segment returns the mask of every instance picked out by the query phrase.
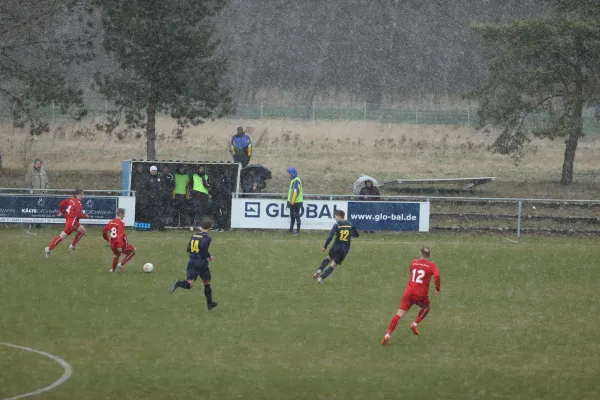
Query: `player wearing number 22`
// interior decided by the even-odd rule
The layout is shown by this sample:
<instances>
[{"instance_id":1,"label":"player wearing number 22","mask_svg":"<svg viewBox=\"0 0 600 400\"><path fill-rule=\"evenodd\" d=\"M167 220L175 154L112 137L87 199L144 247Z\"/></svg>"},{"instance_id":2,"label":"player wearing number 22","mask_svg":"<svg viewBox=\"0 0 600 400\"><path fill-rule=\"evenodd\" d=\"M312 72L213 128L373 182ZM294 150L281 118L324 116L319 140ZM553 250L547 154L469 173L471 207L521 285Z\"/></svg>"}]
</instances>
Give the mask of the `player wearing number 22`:
<instances>
[{"instance_id":1,"label":"player wearing number 22","mask_svg":"<svg viewBox=\"0 0 600 400\"><path fill-rule=\"evenodd\" d=\"M412 261L410 268L410 272L409 281L406 289L402 297L398 311L391 321L382 343L384 345L388 344L392 333L395 329L398 323L412 306L416 305L421 308L415 320L409 327L415 335L419 335L418 324L428 315L430 308L430 300L428 296L431 277L434 277L436 290L435 295L437 296L440 291L440 275L436 264L429 261L430 255L430 249L424 246L421 250L419 258Z\"/></svg>"},{"instance_id":2,"label":"player wearing number 22","mask_svg":"<svg viewBox=\"0 0 600 400\"><path fill-rule=\"evenodd\" d=\"M174 281L169 290L171 294L178 288L191 289L199 276L204 285L204 292L207 303L207 307L209 311L216 307L217 303L212 300L211 273L209 265L209 261L213 261L214 257L210 254L209 249L212 239L208 233L212 227L212 221L206 218L201 221L201 227L200 231L193 234L187 246L187 251L189 254L189 259L187 267L187 280L178 280Z\"/></svg>"},{"instance_id":3,"label":"player wearing number 22","mask_svg":"<svg viewBox=\"0 0 600 400\"><path fill-rule=\"evenodd\" d=\"M69 247L72 252L75 252L75 247L87 231L84 226L80 225L79 221L88 217L83 211L81 201L84 197L84 193L82 189L77 189L75 192L73 197L62 201L59 206L59 213L56 215L60 217L65 216L65 229L60 234L60 235L54 238L49 247L45 247L45 252L46 258L49 258L52 250L62 241L74 232L78 232L77 233L72 243Z\"/></svg>"},{"instance_id":4,"label":"player wearing number 22","mask_svg":"<svg viewBox=\"0 0 600 400\"><path fill-rule=\"evenodd\" d=\"M104 228L102 232L104 239L110 243L111 249L114 255L111 268L108 272L114 272L115 270L124 271L124 266L132 259L136 252L136 248L128 242L128 239L125 233L125 224L123 220L125 216L125 209L119 208L117 211L117 217L109 222ZM120 261L121 256L125 257Z\"/></svg>"},{"instance_id":5,"label":"player wearing number 22","mask_svg":"<svg viewBox=\"0 0 600 400\"><path fill-rule=\"evenodd\" d=\"M352 226L351 223L345 220L345 212L342 210L336 210L334 214L336 222L332 228L323 248L322 251L325 252L332 239L335 237L334 243L329 252L328 257L323 260L318 270L313 274L313 278L319 283L321 283L333 272L335 268L343 262L349 252L351 243L351 237L358 237L359 234L355 227ZM331 265L323 272L325 268L331 261Z\"/></svg>"}]
</instances>

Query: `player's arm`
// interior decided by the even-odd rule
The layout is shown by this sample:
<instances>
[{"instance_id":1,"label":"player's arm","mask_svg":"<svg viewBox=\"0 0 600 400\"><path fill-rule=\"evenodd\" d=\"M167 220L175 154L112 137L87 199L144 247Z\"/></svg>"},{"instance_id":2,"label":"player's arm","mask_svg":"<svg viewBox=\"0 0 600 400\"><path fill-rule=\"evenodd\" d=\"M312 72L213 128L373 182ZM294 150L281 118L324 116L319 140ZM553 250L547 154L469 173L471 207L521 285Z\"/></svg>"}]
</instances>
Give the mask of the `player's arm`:
<instances>
[{"instance_id":1,"label":"player's arm","mask_svg":"<svg viewBox=\"0 0 600 400\"><path fill-rule=\"evenodd\" d=\"M61 201L59 205L59 215L63 215L65 213L66 209L68 206L70 202L70 199L66 199L62 201Z\"/></svg>"},{"instance_id":2,"label":"player's arm","mask_svg":"<svg viewBox=\"0 0 600 400\"><path fill-rule=\"evenodd\" d=\"M438 293L440 292L440 288L441 280L439 271L437 267L437 265L433 270L434 281L436 289L437 294Z\"/></svg>"},{"instance_id":3,"label":"player's arm","mask_svg":"<svg viewBox=\"0 0 600 400\"><path fill-rule=\"evenodd\" d=\"M126 242L125 235L125 227L124 223L119 223L117 227L117 247L119 248L123 248Z\"/></svg>"},{"instance_id":4,"label":"player's arm","mask_svg":"<svg viewBox=\"0 0 600 400\"><path fill-rule=\"evenodd\" d=\"M359 237L359 233L357 229L355 228L357 227L352 226L350 230L350 233L352 237Z\"/></svg>"},{"instance_id":5,"label":"player's arm","mask_svg":"<svg viewBox=\"0 0 600 400\"><path fill-rule=\"evenodd\" d=\"M323 248L323 250L327 249L327 248L335 236L337 232L338 228L338 225L336 224L335 223L331 230Z\"/></svg>"},{"instance_id":6,"label":"player's arm","mask_svg":"<svg viewBox=\"0 0 600 400\"><path fill-rule=\"evenodd\" d=\"M192 237L189 241L187 247L187 253L192 253L191 247L192 241L194 238L194 236L192 236Z\"/></svg>"},{"instance_id":7,"label":"player's arm","mask_svg":"<svg viewBox=\"0 0 600 400\"><path fill-rule=\"evenodd\" d=\"M252 142L250 138L248 138L247 154L249 158L250 156L251 158L252 152Z\"/></svg>"},{"instance_id":8,"label":"player's arm","mask_svg":"<svg viewBox=\"0 0 600 400\"><path fill-rule=\"evenodd\" d=\"M211 259L212 257L209 251L210 243L211 243L211 239L209 236L205 235L201 238L200 243L200 253L202 257L207 259Z\"/></svg>"},{"instance_id":9,"label":"player's arm","mask_svg":"<svg viewBox=\"0 0 600 400\"><path fill-rule=\"evenodd\" d=\"M108 233L110 230L110 223L109 223L103 228L102 233L102 235L104 239L104 240L109 241L110 239L108 235Z\"/></svg>"},{"instance_id":10,"label":"player's arm","mask_svg":"<svg viewBox=\"0 0 600 400\"><path fill-rule=\"evenodd\" d=\"M235 137L232 137L231 144L231 146L230 150L232 155L235 156L236 152L235 153L235 148L234 143Z\"/></svg>"},{"instance_id":11,"label":"player's arm","mask_svg":"<svg viewBox=\"0 0 600 400\"><path fill-rule=\"evenodd\" d=\"M292 204L290 205L294 205L298 196L299 192L299 182L296 180L294 183L293 188L293 192L290 203Z\"/></svg>"}]
</instances>

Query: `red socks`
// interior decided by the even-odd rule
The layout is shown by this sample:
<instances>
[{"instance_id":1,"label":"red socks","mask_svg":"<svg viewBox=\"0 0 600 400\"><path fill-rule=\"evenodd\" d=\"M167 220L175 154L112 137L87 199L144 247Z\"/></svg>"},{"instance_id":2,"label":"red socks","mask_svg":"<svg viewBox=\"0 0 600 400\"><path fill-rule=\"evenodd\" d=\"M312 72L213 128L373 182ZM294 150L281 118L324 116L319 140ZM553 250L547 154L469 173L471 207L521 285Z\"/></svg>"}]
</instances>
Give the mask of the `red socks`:
<instances>
[{"instance_id":1,"label":"red socks","mask_svg":"<svg viewBox=\"0 0 600 400\"><path fill-rule=\"evenodd\" d=\"M119 256L115 256L114 258L113 256L112 267L113 272L116 268L118 264L119 258Z\"/></svg>"},{"instance_id":2,"label":"red socks","mask_svg":"<svg viewBox=\"0 0 600 400\"><path fill-rule=\"evenodd\" d=\"M50 250L53 250L63 239L59 236L57 236L52 242L49 247Z\"/></svg>"},{"instance_id":3,"label":"red socks","mask_svg":"<svg viewBox=\"0 0 600 400\"><path fill-rule=\"evenodd\" d=\"M135 254L135 252L133 252L131 253L126 255L126 257L122 260L121 265L124 266L125 266L127 262L128 262L132 259Z\"/></svg>"},{"instance_id":4,"label":"red socks","mask_svg":"<svg viewBox=\"0 0 600 400\"><path fill-rule=\"evenodd\" d=\"M84 235L84 233L78 232L75 237L73 241L72 246L74 246L74 248L81 239Z\"/></svg>"},{"instance_id":5,"label":"red socks","mask_svg":"<svg viewBox=\"0 0 600 400\"><path fill-rule=\"evenodd\" d=\"M429 312L430 308L428 307L426 308L422 308L419 312L414 322L417 324L418 324L426 317Z\"/></svg>"},{"instance_id":6,"label":"red socks","mask_svg":"<svg viewBox=\"0 0 600 400\"><path fill-rule=\"evenodd\" d=\"M388 334L390 334L395 330L398 323L401 319L401 317L396 314L391 321L388 328L387 333Z\"/></svg>"}]
</instances>

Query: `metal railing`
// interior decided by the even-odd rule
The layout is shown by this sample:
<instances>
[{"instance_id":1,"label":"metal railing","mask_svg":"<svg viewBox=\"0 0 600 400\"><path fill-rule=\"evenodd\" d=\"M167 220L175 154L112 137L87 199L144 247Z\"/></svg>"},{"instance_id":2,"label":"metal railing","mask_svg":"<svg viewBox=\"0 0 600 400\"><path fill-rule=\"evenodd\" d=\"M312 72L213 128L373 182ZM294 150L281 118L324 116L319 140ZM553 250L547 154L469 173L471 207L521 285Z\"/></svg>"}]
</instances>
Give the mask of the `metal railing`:
<instances>
[{"instance_id":1,"label":"metal railing","mask_svg":"<svg viewBox=\"0 0 600 400\"><path fill-rule=\"evenodd\" d=\"M4 194L9 195L59 195L72 196L76 189L42 189L20 188L0 188L0 195ZM129 190L129 191L120 189L110 190L84 190L84 195L99 196L135 196L135 190Z\"/></svg>"},{"instance_id":2,"label":"metal railing","mask_svg":"<svg viewBox=\"0 0 600 400\"><path fill-rule=\"evenodd\" d=\"M431 202L430 227L431 231L450 231L515 233L518 238L522 233L545 234L583 234L600 235L600 200L530 198L461 197L442 196L380 196L379 201ZM369 196L318 194L304 194L304 200L325 200L362 201ZM259 198L279 200L287 199L287 193L243 193L233 197L246 198Z\"/></svg>"}]
</instances>

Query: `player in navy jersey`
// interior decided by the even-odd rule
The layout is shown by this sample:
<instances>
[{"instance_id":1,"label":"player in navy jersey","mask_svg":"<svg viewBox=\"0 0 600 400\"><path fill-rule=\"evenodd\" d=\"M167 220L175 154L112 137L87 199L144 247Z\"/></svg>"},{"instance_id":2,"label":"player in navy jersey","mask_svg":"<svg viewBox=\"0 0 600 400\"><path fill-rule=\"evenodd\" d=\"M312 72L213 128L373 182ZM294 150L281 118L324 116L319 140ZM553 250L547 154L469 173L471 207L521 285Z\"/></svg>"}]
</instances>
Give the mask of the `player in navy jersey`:
<instances>
[{"instance_id":1,"label":"player in navy jersey","mask_svg":"<svg viewBox=\"0 0 600 400\"><path fill-rule=\"evenodd\" d=\"M215 308L218 304L212 300L211 275L210 267L208 262L214 260L209 251L209 247L212 239L208 233L212 226L212 221L208 219L204 219L201 223L201 227L200 231L193 234L187 246L187 251L189 254L189 259L187 267L187 280L178 280L174 281L169 290L171 294L178 288L191 289L199 276L204 285L204 293L206 297L208 310Z\"/></svg>"},{"instance_id":2,"label":"player in navy jersey","mask_svg":"<svg viewBox=\"0 0 600 400\"><path fill-rule=\"evenodd\" d=\"M345 220L345 212L342 210L336 210L334 214L336 222L332 228L323 248L321 252L325 252L331 241L335 238L334 242L329 252L328 257L323 260L318 270L313 274L313 278L319 283L321 283L333 272L335 268L343 262L349 252L351 243L351 238L360 236L355 227L352 226L351 223ZM328 269L322 272L329 263L331 263Z\"/></svg>"}]
</instances>

